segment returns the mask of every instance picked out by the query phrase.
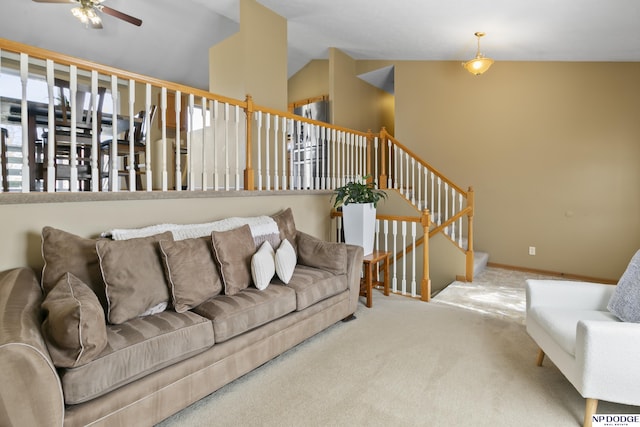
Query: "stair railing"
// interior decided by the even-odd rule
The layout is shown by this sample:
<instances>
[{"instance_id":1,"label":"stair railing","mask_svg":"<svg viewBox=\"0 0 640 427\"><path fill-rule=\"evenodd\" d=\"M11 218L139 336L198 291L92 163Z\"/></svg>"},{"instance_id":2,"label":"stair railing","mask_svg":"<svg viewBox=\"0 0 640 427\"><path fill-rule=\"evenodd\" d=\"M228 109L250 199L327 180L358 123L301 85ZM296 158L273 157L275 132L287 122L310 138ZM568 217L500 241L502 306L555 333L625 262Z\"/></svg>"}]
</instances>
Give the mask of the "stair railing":
<instances>
[{"instance_id":1,"label":"stair railing","mask_svg":"<svg viewBox=\"0 0 640 427\"><path fill-rule=\"evenodd\" d=\"M473 280L473 228L474 198L473 187L465 191L394 138L383 128L380 133L379 141L373 139L373 149L377 156L373 161L379 169L379 178L380 188L394 189L419 211L426 210L430 212L434 228L428 235L433 236L438 233L442 233L458 248L465 253L465 278L468 282Z\"/></svg>"},{"instance_id":2,"label":"stair railing","mask_svg":"<svg viewBox=\"0 0 640 427\"><path fill-rule=\"evenodd\" d=\"M431 282L429 274L429 248L428 239L424 239L424 235L428 235L431 225L429 212L424 210L419 217L387 215L376 214L374 249L391 253L390 276L390 290L394 293L421 299L423 301L430 301L431 295ZM335 210L331 210L331 218L336 218L335 225L335 241L344 241L342 229L342 212ZM422 275L418 271L418 265L422 265ZM418 252L422 246L422 255ZM380 275L379 269L376 274Z\"/></svg>"}]
</instances>

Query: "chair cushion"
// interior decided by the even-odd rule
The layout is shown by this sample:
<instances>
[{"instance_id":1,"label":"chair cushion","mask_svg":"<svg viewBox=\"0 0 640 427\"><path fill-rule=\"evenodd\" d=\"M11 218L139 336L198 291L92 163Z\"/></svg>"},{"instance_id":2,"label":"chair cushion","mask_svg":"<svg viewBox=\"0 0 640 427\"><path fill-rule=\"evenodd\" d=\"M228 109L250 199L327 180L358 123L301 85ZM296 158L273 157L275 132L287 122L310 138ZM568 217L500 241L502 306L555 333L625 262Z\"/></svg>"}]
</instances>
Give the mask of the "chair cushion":
<instances>
[{"instance_id":1,"label":"chair cushion","mask_svg":"<svg viewBox=\"0 0 640 427\"><path fill-rule=\"evenodd\" d=\"M195 313L212 320L217 343L222 342L295 311L296 307L296 296L293 290L285 286L272 284L266 289L261 291L255 288L248 288L240 291L233 295L221 295L209 300L193 309Z\"/></svg>"},{"instance_id":2,"label":"chair cushion","mask_svg":"<svg viewBox=\"0 0 640 427\"><path fill-rule=\"evenodd\" d=\"M222 290L222 282L216 266L211 245L211 237L202 237L177 241L164 240L160 242L160 246L172 301L175 310L180 313L186 311L219 294Z\"/></svg>"},{"instance_id":3,"label":"chair cushion","mask_svg":"<svg viewBox=\"0 0 640 427\"><path fill-rule=\"evenodd\" d=\"M188 358L209 348L214 344L214 333L210 321L192 312L178 313L169 310L158 314L134 319L119 325L107 325L107 346L96 359L80 367L63 370L61 376L66 404L76 404L90 400L160 369Z\"/></svg>"},{"instance_id":4,"label":"chair cushion","mask_svg":"<svg viewBox=\"0 0 640 427\"><path fill-rule=\"evenodd\" d=\"M47 295L42 304L45 319L42 324L42 329L48 349L55 366L60 367L73 367L80 366L93 360L107 346L107 334L104 310L94 292L85 284L71 273L67 273L59 279L58 283Z\"/></svg>"},{"instance_id":5,"label":"chair cushion","mask_svg":"<svg viewBox=\"0 0 640 427\"><path fill-rule=\"evenodd\" d=\"M216 231L212 232L212 239L215 256L223 280L224 288L225 295L233 295L246 288L252 283L251 274L251 259L256 249L249 225L244 225L233 230L218 232Z\"/></svg>"},{"instance_id":6,"label":"chair cushion","mask_svg":"<svg viewBox=\"0 0 640 427\"><path fill-rule=\"evenodd\" d=\"M95 242L105 286L108 303L107 320L113 324L119 324L139 316L148 314L151 309L169 301L169 295L158 241L173 239L171 231L153 236L119 241L103 240Z\"/></svg>"},{"instance_id":7,"label":"chair cushion","mask_svg":"<svg viewBox=\"0 0 640 427\"><path fill-rule=\"evenodd\" d=\"M618 319L612 314L606 311L586 310L581 310L552 307L533 307L527 314L545 330L562 349L573 356L575 356L575 347L578 322L582 320L613 321L618 323Z\"/></svg>"},{"instance_id":8,"label":"chair cushion","mask_svg":"<svg viewBox=\"0 0 640 427\"><path fill-rule=\"evenodd\" d=\"M348 288L348 283L346 274L340 275L334 275L332 272L298 264L296 267L292 277L287 286L295 290L296 296L296 310L300 311L318 302L344 291Z\"/></svg>"},{"instance_id":9,"label":"chair cushion","mask_svg":"<svg viewBox=\"0 0 640 427\"><path fill-rule=\"evenodd\" d=\"M625 271L621 277L611 298L607 306L608 310L622 320L628 322L640 323L640 249L632 258Z\"/></svg>"}]
</instances>

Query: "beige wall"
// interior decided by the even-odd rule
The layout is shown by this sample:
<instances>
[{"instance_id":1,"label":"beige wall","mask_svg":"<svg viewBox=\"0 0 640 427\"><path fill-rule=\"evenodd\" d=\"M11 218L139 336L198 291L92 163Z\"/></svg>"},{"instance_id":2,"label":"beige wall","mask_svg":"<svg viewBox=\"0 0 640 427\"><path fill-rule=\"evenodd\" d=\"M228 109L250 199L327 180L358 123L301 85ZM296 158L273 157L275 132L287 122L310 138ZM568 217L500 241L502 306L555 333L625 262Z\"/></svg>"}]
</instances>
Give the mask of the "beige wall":
<instances>
[{"instance_id":1,"label":"beige wall","mask_svg":"<svg viewBox=\"0 0 640 427\"><path fill-rule=\"evenodd\" d=\"M288 102L290 103L315 97L329 94L329 60L312 60L288 80Z\"/></svg>"},{"instance_id":2,"label":"beige wall","mask_svg":"<svg viewBox=\"0 0 640 427\"><path fill-rule=\"evenodd\" d=\"M385 92L358 78L356 72L356 61L340 50L335 48L330 48L329 57L329 79L331 111L331 123L337 125L361 131L379 131L384 124L382 120L383 115L382 110L383 101Z\"/></svg>"},{"instance_id":3,"label":"beige wall","mask_svg":"<svg viewBox=\"0 0 640 427\"><path fill-rule=\"evenodd\" d=\"M473 186L476 194L475 248L490 253L490 262L617 280L640 243L640 223L637 218L640 207L640 167L640 119L640 63L553 63L497 62L484 76L476 77L465 72L457 62L397 62L395 70L396 106L396 137L462 187ZM537 256L527 255L529 246L537 246Z\"/></svg>"},{"instance_id":4,"label":"beige wall","mask_svg":"<svg viewBox=\"0 0 640 427\"><path fill-rule=\"evenodd\" d=\"M240 0L240 32L210 49L210 92L242 100L247 95L251 95L257 104L286 111L287 107L287 24L286 19L276 14L253 0Z\"/></svg>"},{"instance_id":5,"label":"beige wall","mask_svg":"<svg viewBox=\"0 0 640 427\"><path fill-rule=\"evenodd\" d=\"M270 215L288 207L292 207L297 229L327 240L330 238L329 195L252 196L229 193L221 193L218 198L212 195L208 197L146 200L95 201L33 204L8 204L0 205L0 234L4 240L0 248L0 271L16 267L28 265L38 271L42 269L41 244L40 235L42 227L49 225L85 237L94 237L107 229L138 227L160 223L194 223L207 222L232 216Z\"/></svg>"}]
</instances>

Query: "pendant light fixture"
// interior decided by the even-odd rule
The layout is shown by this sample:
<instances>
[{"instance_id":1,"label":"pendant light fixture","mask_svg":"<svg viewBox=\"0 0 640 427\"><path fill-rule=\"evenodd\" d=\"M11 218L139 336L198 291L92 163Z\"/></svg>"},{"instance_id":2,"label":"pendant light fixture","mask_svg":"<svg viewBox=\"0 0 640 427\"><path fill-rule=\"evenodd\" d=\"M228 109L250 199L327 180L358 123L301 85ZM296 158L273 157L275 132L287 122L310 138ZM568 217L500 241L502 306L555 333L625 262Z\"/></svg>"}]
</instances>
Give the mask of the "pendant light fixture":
<instances>
[{"instance_id":1,"label":"pendant light fixture","mask_svg":"<svg viewBox=\"0 0 640 427\"><path fill-rule=\"evenodd\" d=\"M475 35L477 38L477 52L475 58L466 62L462 64L466 70L475 75L480 75L487 71L491 66L494 62L494 60L485 57L480 51L480 38L485 36L485 32L476 32Z\"/></svg>"}]
</instances>

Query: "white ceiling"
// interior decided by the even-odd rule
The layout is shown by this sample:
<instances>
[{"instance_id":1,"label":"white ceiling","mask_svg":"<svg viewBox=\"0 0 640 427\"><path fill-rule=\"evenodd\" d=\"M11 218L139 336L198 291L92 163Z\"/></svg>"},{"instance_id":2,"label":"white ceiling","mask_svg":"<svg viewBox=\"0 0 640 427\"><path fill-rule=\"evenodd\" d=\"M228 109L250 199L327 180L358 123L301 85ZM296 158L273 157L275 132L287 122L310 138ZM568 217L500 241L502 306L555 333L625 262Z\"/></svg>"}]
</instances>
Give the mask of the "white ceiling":
<instances>
[{"instance_id":1,"label":"white ceiling","mask_svg":"<svg viewBox=\"0 0 640 427\"><path fill-rule=\"evenodd\" d=\"M465 60L475 56L476 45L475 30L488 33L482 40L482 53L498 61L640 61L640 0L481 0L257 0L263 5L286 18L288 22L288 69L291 76L312 59L327 58L329 47L337 47L356 59L425 60ZM106 5L142 19L145 23L138 28L108 16L104 16L104 30L86 30L69 13L70 5L38 3L26 0L0 0L0 37L35 45L162 78L204 88L208 87L208 48L236 31L239 18L238 0L106 0Z\"/></svg>"}]
</instances>

